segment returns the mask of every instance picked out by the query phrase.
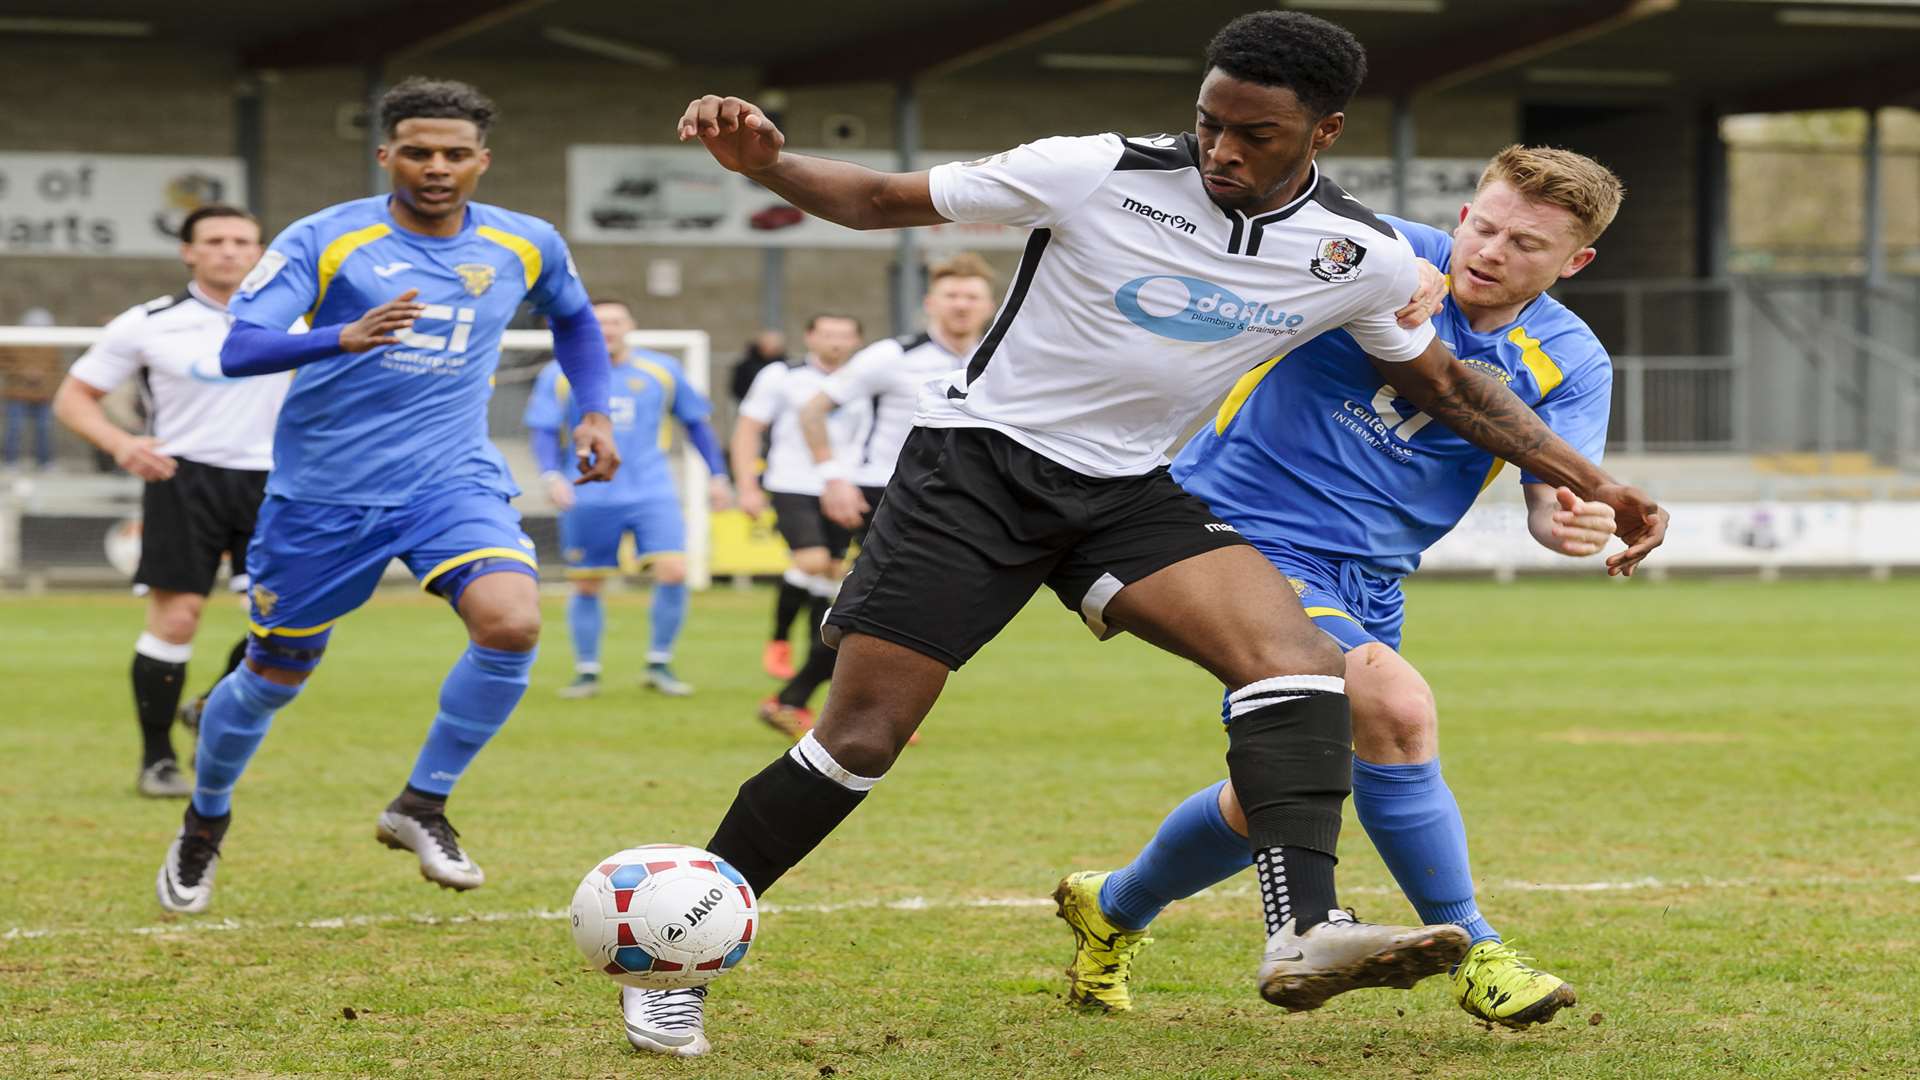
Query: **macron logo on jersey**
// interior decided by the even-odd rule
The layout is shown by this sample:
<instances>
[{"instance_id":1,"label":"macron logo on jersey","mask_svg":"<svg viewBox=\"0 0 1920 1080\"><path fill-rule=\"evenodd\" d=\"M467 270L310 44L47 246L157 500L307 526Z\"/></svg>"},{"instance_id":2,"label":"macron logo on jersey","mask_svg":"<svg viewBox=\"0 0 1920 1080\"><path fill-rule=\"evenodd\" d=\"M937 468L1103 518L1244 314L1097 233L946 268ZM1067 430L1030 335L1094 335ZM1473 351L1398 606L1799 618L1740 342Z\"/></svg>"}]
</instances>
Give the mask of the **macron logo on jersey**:
<instances>
[{"instance_id":1,"label":"macron logo on jersey","mask_svg":"<svg viewBox=\"0 0 1920 1080\"><path fill-rule=\"evenodd\" d=\"M1115 307L1137 326L1159 336L1186 342L1204 343L1226 341L1248 331L1283 336L1297 334L1306 316L1282 311L1263 302L1245 300L1229 289L1204 279L1182 275L1147 275L1125 283L1114 295Z\"/></svg>"},{"instance_id":2,"label":"macron logo on jersey","mask_svg":"<svg viewBox=\"0 0 1920 1080\"><path fill-rule=\"evenodd\" d=\"M1159 210L1130 197L1122 196L1121 208L1190 235L1196 233L1197 225L1182 215Z\"/></svg>"}]
</instances>

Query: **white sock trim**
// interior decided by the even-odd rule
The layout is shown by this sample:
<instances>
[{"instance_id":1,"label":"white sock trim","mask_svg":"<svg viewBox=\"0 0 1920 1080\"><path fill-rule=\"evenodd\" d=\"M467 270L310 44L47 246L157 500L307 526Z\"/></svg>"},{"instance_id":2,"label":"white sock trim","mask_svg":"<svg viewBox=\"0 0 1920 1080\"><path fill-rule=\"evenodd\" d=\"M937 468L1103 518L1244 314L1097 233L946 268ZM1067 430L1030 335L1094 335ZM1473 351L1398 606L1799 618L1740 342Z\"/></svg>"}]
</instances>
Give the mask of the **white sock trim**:
<instances>
[{"instance_id":1,"label":"white sock trim","mask_svg":"<svg viewBox=\"0 0 1920 1080\"><path fill-rule=\"evenodd\" d=\"M667 664L671 662L674 654L670 651L659 651L649 650L646 655L646 661L650 664Z\"/></svg>"},{"instance_id":2,"label":"white sock trim","mask_svg":"<svg viewBox=\"0 0 1920 1080\"><path fill-rule=\"evenodd\" d=\"M577 674L599 675L602 671L602 666L600 662L596 661L584 661L582 662L577 662L575 668Z\"/></svg>"},{"instance_id":3,"label":"white sock trim","mask_svg":"<svg viewBox=\"0 0 1920 1080\"><path fill-rule=\"evenodd\" d=\"M819 773L848 790L859 792L869 791L880 781L881 777L866 777L857 775L840 766L818 741L811 730L788 752L795 760Z\"/></svg>"},{"instance_id":4,"label":"white sock trim","mask_svg":"<svg viewBox=\"0 0 1920 1080\"><path fill-rule=\"evenodd\" d=\"M1247 685L1228 693L1228 718L1232 719L1279 702L1318 693L1344 694L1344 679L1337 676L1292 675L1268 678Z\"/></svg>"},{"instance_id":5,"label":"white sock trim","mask_svg":"<svg viewBox=\"0 0 1920 1080\"><path fill-rule=\"evenodd\" d=\"M810 587L813 580L813 576L802 571L796 567L790 566L783 571L782 578L784 582L797 588L810 591Z\"/></svg>"},{"instance_id":6,"label":"white sock trim","mask_svg":"<svg viewBox=\"0 0 1920 1080\"><path fill-rule=\"evenodd\" d=\"M166 663L183 664L188 662L193 651L192 643L176 644L165 641L150 632L143 632L136 643L136 653Z\"/></svg>"},{"instance_id":7,"label":"white sock trim","mask_svg":"<svg viewBox=\"0 0 1920 1080\"><path fill-rule=\"evenodd\" d=\"M826 600L830 602L836 598L839 590L839 581L823 576L809 576L804 586L812 596Z\"/></svg>"}]
</instances>

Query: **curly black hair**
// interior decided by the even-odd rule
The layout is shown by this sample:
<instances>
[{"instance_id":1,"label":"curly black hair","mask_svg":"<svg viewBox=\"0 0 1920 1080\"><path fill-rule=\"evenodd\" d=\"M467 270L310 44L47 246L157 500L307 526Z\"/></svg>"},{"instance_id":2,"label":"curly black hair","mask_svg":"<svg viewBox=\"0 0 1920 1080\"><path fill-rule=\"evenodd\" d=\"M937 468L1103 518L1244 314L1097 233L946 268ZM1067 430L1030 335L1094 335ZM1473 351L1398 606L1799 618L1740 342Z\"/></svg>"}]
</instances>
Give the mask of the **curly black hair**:
<instances>
[{"instance_id":1,"label":"curly black hair","mask_svg":"<svg viewBox=\"0 0 1920 1080\"><path fill-rule=\"evenodd\" d=\"M473 122L483 140L497 112L495 104L476 88L464 82L412 76L391 87L381 98L378 107L378 119L383 131L391 138L400 122L410 118L459 119Z\"/></svg>"},{"instance_id":2,"label":"curly black hair","mask_svg":"<svg viewBox=\"0 0 1920 1080\"><path fill-rule=\"evenodd\" d=\"M1233 78L1262 85L1289 88L1316 119L1345 109L1368 73L1364 48L1349 31L1329 21L1299 11L1259 11L1236 17L1215 35L1205 51L1205 62Z\"/></svg>"}]
</instances>

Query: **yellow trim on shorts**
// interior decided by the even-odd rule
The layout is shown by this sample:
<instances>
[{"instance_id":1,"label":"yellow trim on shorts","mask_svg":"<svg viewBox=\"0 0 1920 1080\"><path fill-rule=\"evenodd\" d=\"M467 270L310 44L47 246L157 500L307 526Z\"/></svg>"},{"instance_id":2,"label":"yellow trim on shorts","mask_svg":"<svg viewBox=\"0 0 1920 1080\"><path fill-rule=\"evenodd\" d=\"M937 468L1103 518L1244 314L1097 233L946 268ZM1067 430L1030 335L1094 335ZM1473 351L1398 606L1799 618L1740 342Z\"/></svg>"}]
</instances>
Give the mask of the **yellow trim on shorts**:
<instances>
[{"instance_id":1,"label":"yellow trim on shorts","mask_svg":"<svg viewBox=\"0 0 1920 1080\"><path fill-rule=\"evenodd\" d=\"M504 558L520 562L537 570L538 566L536 560L522 551L503 547L489 547L472 551L450 558L433 567L420 581L422 591L430 591L431 583L445 573L460 566L487 558Z\"/></svg>"},{"instance_id":2,"label":"yellow trim on shorts","mask_svg":"<svg viewBox=\"0 0 1920 1080\"><path fill-rule=\"evenodd\" d=\"M1365 626L1357 618L1341 610L1335 608L1319 606L1310 606L1305 608L1305 613L1310 618L1314 618L1331 616L1346 619L1358 625Z\"/></svg>"},{"instance_id":3,"label":"yellow trim on shorts","mask_svg":"<svg viewBox=\"0 0 1920 1080\"><path fill-rule=\"evenodd\" d=\"M289 637L310 637L321 633L331 628L339 620L335 619L312 627L302 628L281 627L269 628L249 620L248 626L252 633L261 636L279 635Z\"/></svg>"}]
</instances>

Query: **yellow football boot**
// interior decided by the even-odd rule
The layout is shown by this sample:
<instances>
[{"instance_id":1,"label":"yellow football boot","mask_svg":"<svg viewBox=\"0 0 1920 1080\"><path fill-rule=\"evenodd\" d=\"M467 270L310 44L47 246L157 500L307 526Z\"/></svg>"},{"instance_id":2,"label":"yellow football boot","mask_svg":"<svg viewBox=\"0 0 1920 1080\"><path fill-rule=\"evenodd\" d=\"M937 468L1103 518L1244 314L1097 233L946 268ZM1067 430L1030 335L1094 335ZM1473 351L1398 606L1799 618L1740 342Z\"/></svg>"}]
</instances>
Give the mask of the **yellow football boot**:
<instances>
[{"instance_id":1,"label":"yellow football boot","mask_svg":"<svg viewBox=\"0 0 1920 1080\"><path fill-rule=\"evenodd\" d=\"M1088 1009L1115 1012L1129 1011L1132 1007L1128 985L1131 963L1141 948L1152 940L1145 930L1127 931L1113 926L1101 912L1098 900L1102 884L1109 872L1077 872L1061 880L1054 893L1058 916L1066 922L1076 938L1075 955L1065 971L1069 978L1068 1004Z\"/></svg>"},{"instance_id":2,"label":"yellow football boot","mask_svg":"<svg viewBox=\"0 0 1920 1080\"><path fill-rule=\"evenodd\" d=\"M1559 1009L1576 1003L1574 987L1555 976L1532 968L1512 945L1488 939L1473 946L1450 978L1451 988L1459 1007L1476 1018L1515 1029L1550 1022Z\"/></svg>"}]
</instances>

